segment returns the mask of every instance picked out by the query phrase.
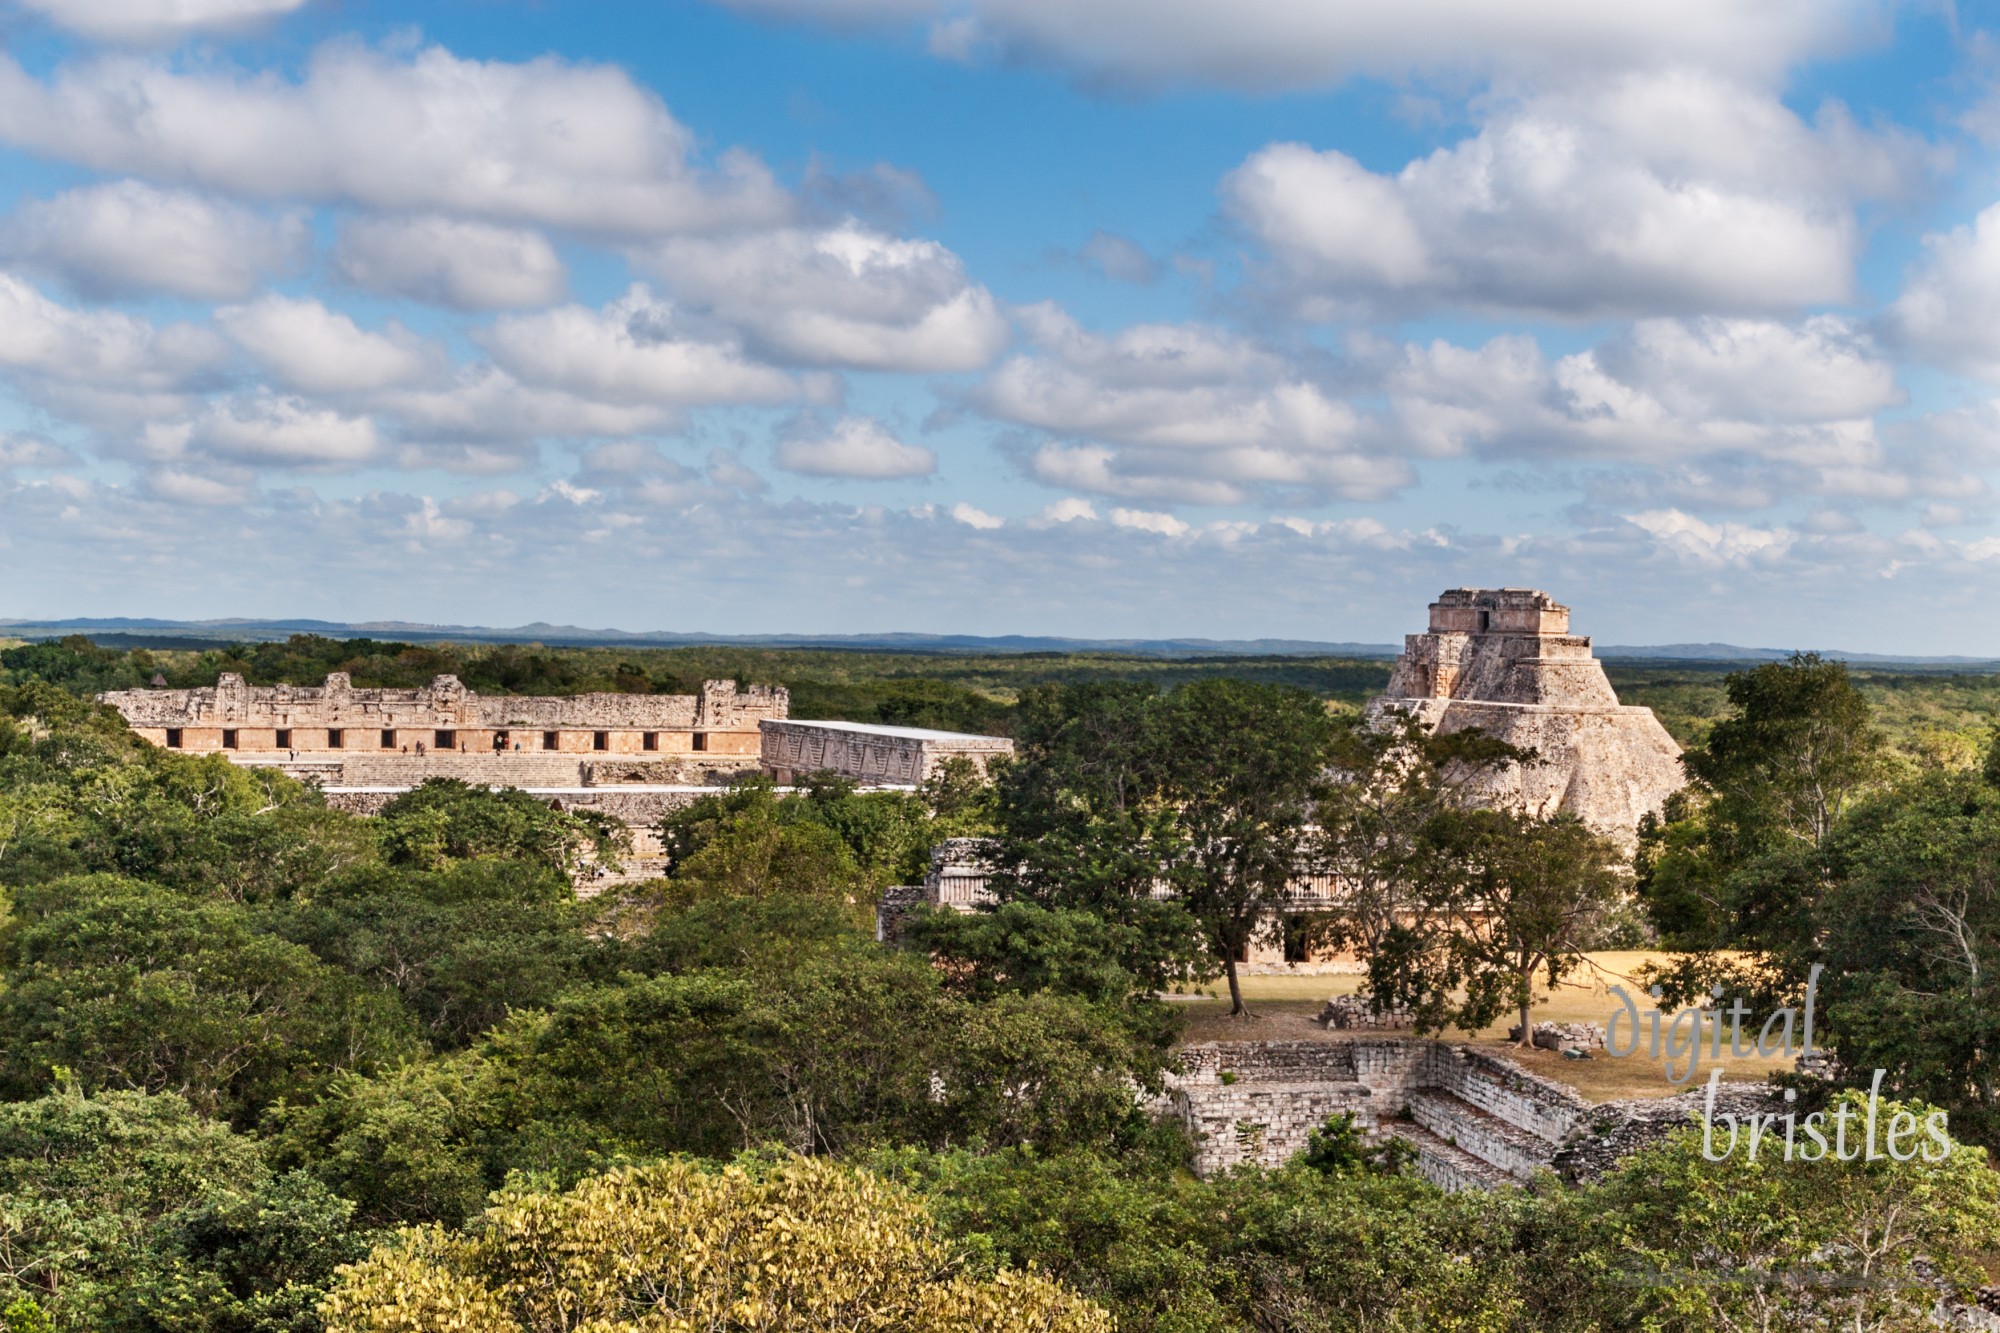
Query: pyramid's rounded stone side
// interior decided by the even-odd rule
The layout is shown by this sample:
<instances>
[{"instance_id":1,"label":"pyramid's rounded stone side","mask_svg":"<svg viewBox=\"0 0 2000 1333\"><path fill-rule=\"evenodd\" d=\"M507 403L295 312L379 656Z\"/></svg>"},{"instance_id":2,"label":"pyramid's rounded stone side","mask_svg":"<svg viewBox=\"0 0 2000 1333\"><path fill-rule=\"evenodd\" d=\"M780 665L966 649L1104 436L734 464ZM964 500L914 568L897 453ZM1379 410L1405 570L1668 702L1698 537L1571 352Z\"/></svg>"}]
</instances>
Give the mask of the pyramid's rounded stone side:
<instances>
[{"instance_id":1,"label":"pyramid's rounded stone side","mask_svg":"<svg viewBox=\"0 0 2000 1333\"><path fill-rule=\"evenodd\" d=\"M1543 817L1571 813L1593 828L1625 840L1633 837L1644 814L1658 814L1667 798L1685 782L1680 748L1648 708L1624 707L1585 711L1466 702L1447 710L1437 729L1442 732L1476 729L1524 750L1535 750L1539 763L1504 766L1485 785L1491 801Z\"/></svg>"}]
</instances>

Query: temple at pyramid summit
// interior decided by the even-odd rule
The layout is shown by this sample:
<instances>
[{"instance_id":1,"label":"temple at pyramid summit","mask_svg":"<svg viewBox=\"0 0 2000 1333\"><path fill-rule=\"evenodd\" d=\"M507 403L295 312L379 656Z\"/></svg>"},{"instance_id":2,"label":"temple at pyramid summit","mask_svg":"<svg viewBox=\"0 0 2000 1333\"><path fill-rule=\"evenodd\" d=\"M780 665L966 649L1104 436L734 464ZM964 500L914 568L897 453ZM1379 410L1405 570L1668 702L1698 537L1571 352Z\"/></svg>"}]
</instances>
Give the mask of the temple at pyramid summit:
<instances>
[{"instance_id":1,"label":"temple at pyramid summit","mask_svg":"<svg viewBox=\"0 0 2000 1333\"><path fill-rule=\"evenodd\" d=\"M1446 591L1430 606L1428 631L1407 636L1386 691L1369 705L1372 716L1381 717L1390 710L1412 716L1435 733L1477 729L1540 757L1536 765L1509 764L1484 781L1480 799L1545 817L1566 811L1630 848L1643 815L1660 810L1667 797L1685 783L1679 747L1649 708L1621 705L1587 637L1569 633L1570 610L1540 590L1459 588Z\"/></svg>"}]
</instances>

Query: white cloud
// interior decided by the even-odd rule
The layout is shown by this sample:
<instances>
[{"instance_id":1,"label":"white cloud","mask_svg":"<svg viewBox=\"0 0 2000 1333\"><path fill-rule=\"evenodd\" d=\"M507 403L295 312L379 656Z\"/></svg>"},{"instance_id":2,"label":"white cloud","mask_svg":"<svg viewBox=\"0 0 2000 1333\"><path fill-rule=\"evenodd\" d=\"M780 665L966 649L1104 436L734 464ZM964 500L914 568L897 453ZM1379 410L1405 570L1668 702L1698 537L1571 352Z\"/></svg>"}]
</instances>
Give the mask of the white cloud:
<instances>
[{"instance_id":1,"label":"white cloud","mask_svg":"<svg viewBox=\"0 0 2000 1333\"><path fill-rule=\"evenodd\" d=\"M1798 541L1798 534L1787 528L1764 528L1734 523L1712 524L1677 510L1662 510L1626 515L1627 520L1652 536L1661 547L1683 559L1705 566L1756 565L1783 559Z\"/></svg>"},{"instance_id":2,"label":"white cloud","mask_svg":"<svg viewBox=\"0 0 2000 1333\"><path fill-rule=\"evenodd\" d=\"M1189 530L1189 524L1168 513L1115 508L1110 513L1111 521L1115 526L1134 529L1167 536L1180 536Z\"/></svg>"},{"instance_id":3,"label":"white cloud","mask_svg":"<svg viewBox=\"0 0 2000 1333\"><path fill-rule=\"evenodd\" d=\"M1842 472L1886 478L1895 474L1874 423L1874 413L1903 401L1892 371L1853 324L1835 317L1815 317L1795 326L1757 320L1644 320L1602 346L1549 361L1527 335L1505 335L1472 349L1439 342L1400 349L1400 366L1386 372L1392 428L1406 448L1430 455L1568 456L1643 463L1658 467L1692 459L1743 456L1815 471L1807 483L1829 489Z\"/></svg>"},{"instance_id":4,"label":"white cloud","mask_svg":"<svg viewBox=\"0 0 2000 1333\"><path fill-rule=\"evenodd\" d=\"M707 460L706 475L715 485L735 489L746 495L760 495L768 489L768 484L762 476L744 463L739 456L729 450L713 449Z\"/></svg>"},{"instance_id":5,"label":"white cloud","mask_svg":"<svg viewBox=\"0 0 2000 1333\"><path fill-rule=\"evenodd\" d=\"M1004 518L987 513L965 502L957 502L949 511L951 517L958 522L978 530L992 530L1002 528L1005 524Z\"/></svg>"},{"instance_id":6,"label":"white cloud","mask_svg":"<svg viewBox=\"0 0 2000 1333\"><path fill-rule=\"evenodd\" d=\"M375 459L381 447L373 421L365 417L350 417L296 398L262 393L216 401L193 423L187 438L188 450L240 464L291 467L355 466Z\"/></svg>"},{"instance_id":7,"label":"white cloud","mask_svg":"<svg viewBox=\"0 0 2000 1333\"><path fill-rule=\"evenodd\" d=\"M957 255L933 241L894 239L850 222L826 231L786 230L721 238L677 238L644 254L641 261L669 282L677 298L708 309L743 330L757 350L785 362L885 371L944 372L978 369L993 361L1009 340L1008 324L990 292L969 280Z\"/></svg>"},{"instance_id":8,"label":"white cloud","mask_svg":"<svg viewBox=\"0 0 2000 1333\"><path fill-rule=\"evenodd\" d=\"M96 299L158 292L200 299L240 299L256 291L266 277L296 269L309 247L305 220L294 213L276 218L186 191L160 189L129 180L78 188L45 200L25 201L0 228L0 254L14 263L56 276L73 289Z\"/></svg>"},{"instance_id":9,"label":"white cloud","mask_svg":"<svg viewBox=\"0 0 2000 1333\"><path fill-rule=\"evenodd\" d=\"M72 465L78 461L68 450L38 437L0 434L0 469L30 468L35 469L60 467Z\"/></svg>"},{"instance_id":10,"label":"white cloud","mask_svg":"<svg viewBox=\"0 0 2000 1333\"><path fill-rule=\"evenodd\" d=\"M47 382L88 385L116 392L173 392L186 389L214 369L223 357L223 347L213 334L185 323L157 327L136 315L110 310L76 310L52 301L20 278L0 271L0 367L29 372Z\"/></svg>"},{"instance_id":11,"label":"white cloud","mask_svg":"<svg viewBox=\"0 0 2000 1333\"><path fill-rule=\"evenodd\" d=\"M441 353L395 325L385 334L360 329L349 315L330 310L312 298L290 298L270 293L251 303L217 310L216 319L230 336L288 387L314 393L337 393L380 389L421 379L442 361Z\"/></svg>"},{"instance_id":12,"label":"white cloud","mask_svg":"<svg viewBox=\"0 0 2000 1333\"><path fill-rule=\"evenodd\" d=\"M842 26L931 20L933 54L962 60L990 48L1016 60L1038 60L1073 70L1090 80L1149 85L1195 83L1267 93L1275 89L1325 86L1357 73L1399 78L1413 73L1509 71L1527 72L1644 65L1700 64L1768 77L1808 54L1839 49L1886 29L1886 7L1867 0L1784 0L1763 4L1732 0L1639 0L1614 5L1577 0L1508 5L1484 0L1410 0L1391 6L1307 0L1246 0L1226 7L1195 0L718 0L733 8Z\"/></svg>"},{"instance_id":13,"label":"white cloud","mask_svg":"<svg viewBox=\"0 0 2000 1333\"><path fill-rule=\"evenodd\" d=\"M567 272L548 239L536 231L431 216L353 219L343 224L331 260L342 279L370 291L463 310L487 310L548 305L561 299L566 292Z\"/></svg>"},{"instance_id":14,"label":"white cloud","mask_svg":"<svg viewBox=\"0 0 2000 1333\"><path fill-rule=\"evenodd\" d=\"M937 455L926 447L904 443L873 418L851 416L842 418L825 430L814 429L809 422L777 444L776 459L779 468L804 475L865 479L889 479L932 475L936 471Z\"/></svg>"},{"instance_id":15,"label":"white cloud","mask_svg":"<svg viewBox=\"0 0 2000 1333\"><path fill-rule=\"evenodd\" d=\"M635 285L621 299L597 311L573 304L539 314L504 316L482 338L495 361L523 383L557 389L595 401L680 407L722 404L776 404L831 391L827 386L806 385L779 370L750 361L732 344L702 338L684 330L672 306L655 298L645 285Z\"/></svg>"},{"instance_id":16,"label":"white cloud","mask_svg":"<svg viewBox=\"0 0 2000 1333\"><path fill-rule=\"evenodd\" d=\"M1861 419L1904 401L1893 370L1869 338L1850 321L1836 316L1815 316L1794 325L1752 319L1643 320L1598 349L1595 357L1607 372L1646 391L1678 416L1774 423Z\"/></svg>"},{"instance_id":17,"label":"white cloud","mask_svg":"<svg viewBox=\"0 0 2000 1333\"><path fill-rule=\"evenodd\" d=\"M155 498L176 505L203 508L228 508L242 505L250 500L254 489L243 477L221 478L176 467L162 467L149 470L141 478L141 486Z\"/></svg>"},{"instance_id":18,"label":"white cloud","mask_svg":"<svg viewBox=\"0 0 2000 1333\"><path fill-rule=\"evenodd\" d=\"M1042 521L1050 523L1063 523L1075 521L1097 521L1098 515L1093 505L1088 501L1079 497L1066 497L1045 507L1039 516Z\"/></svg>"},{"instance_id":19,"label":"white cloud","mask_svg":"<svg viewBox=\"0 0 2000 1333\"><path fill-rule=\"evenodd\" d=\"M1075 634L1095 638L1189 635L1385 642L1422 625L1423 607L1443 587L1474 582L1546 587L1577 608L1577 627L1607 643L1717 640L1777 647L1845 647L1883 651L2000 653L2000 626L1979 612L1990 600L2000 539L1969 532L1962 542L1854 532L1800 535L1783 558L1754 558L1760 537L1716 538L1666 522L1667 542L1623 517L1535 533L1475 521L1451 530L1414 530L1368 517L1194 524L1173 539L1106 521L972 527L941 506L913 509L752 498L660 471L527 487L521 500L424 498L395 486L317 495L310 477L256 491L225 466L168 460L160 466L230 489L226 522L211 504L171 501L143 487L65 475L0 484L0 582L17 591L18 615L59 615L76 607L152 606L162 614L208 616L253 606L273 588L327 592L326 570L340 570L338 591L386 618L512 625L535 619L630 628L839 632L860 626L955 633ZM576 571L614 560L629 577L580 581ZM411 560L435 542L450 559ZM1688 556L1671 544L1679 530L1690 532ZM1858 588L1888 584L1887 595L1856 597ZM349 615L323 600L310 613ZM1770 534L1783 524L1744 524Z\"/></svg>"},{"instance_id":20,"label":"white cloud","mask_svg":"<svg viewBox=\"0 0 2000 1333\"><path fill-rule=\"evenodd\" d=\"M318 48L299 81L204 68L183 72L158 61L119 56L61 68L45 83L0 54L0 141L94 167L255 197L351 203L386 212L445 213L638 237L693 229L775 223L789 215L791 200L761 164L741 152L725 153L714 172L695 163L693 135L622 70L546 57L523 63L469 61L435 46L401 58L347 41Z\"/></svg>"},{"instance_id":21,"label":"white cloud","mask_svg":"<svg viewBox=\"0 0 2000 1333\"><path fill-rule=\"evenodd\" d=\"M1110 279L1144 285L1154 283L1160 275L1162 265L1130 238L1098 229L1078 252L1078 258Z\"/></svg>"},{"instance_id":22,"label":"white cloud","mask_svg":"<svg viewBox=\"0 0 2000 1333\"><path fill-rule=\"evenodd\" d=\"M1050 305L1023 312L1037 351L1008 359L967 397L973 407L991 417L1055 436L1029 453L1028 471L1050 484L1102 494L1214 504L1238 503L1254 492L1291 488L1347 498L1376 498L1411 482L1408 466L1392 458L1366 456L1359 448L1362 421L1351 406L1331 395L1290 360L1220 329L1199 325L1138 324L1108 336L1090 333Z\"/></svg>"},{"instance_id":23,"label":"white cloud","mask_svg":"<svg viewBox=\"0 0 2000 1333\"><path fill-rule=\"evenodd\" d=\"M484 445L515 446L541 438L609 438L664 428L678 421L677 412L651 403L603 402L557 389L526 385L493 365L461 366L445 384L385 390L368 398L379 415L397 422L405 436L417 441L469 442ZM500 454L479 456L520 460L518 449L503 449Z\"/></svg>"},{"instance_id":24,"label":"white cloud","mask_svg":"<svg viewBox=\"0 0 2000 1333\"><path fill-rule=\"evenodd\" d=\"M461 541L473 532L475 525L471 519L447 516L435 500L424 495L418 508L405 516L404 531L419 543L430 541L453 543Z\"/></svg>"},{"instance_id":25,"label":"white cloud","mask_svg":"<svg viewBox=\"0 0 2000 1333\"><path fill-rule=\"evenodd\" d=\"M1360 303L1396 306L1470 305L1572 314L1784 311L1848 298L1860 239L1852 208L1855 198L1896 193L1926 156L1898 137L1865 134L1831 105L1809 126L1772 95L1696 71L1629 75L1498 105L1478 133L1385 175L1368 171L1343 153L1282 142L1257 151L1222 183L1226 210L1274 256L1275 271L1264 276L1278 298L1312 317L1333 317Z\"/></svg>"},{"instance_id":26,"label":"white cloud","mask_svg":"<svg viewBox=\"0 0 2000 1333\"><path fill-rule=\"evenodd\" d=\"M186 33L238 29L301 9L307 0L18 0L21 5L60 26L99 41L148 44L174 39Z\"/></svg>"},{"instance_id":27,"label":"white cloud","mask_svg":"<svg viewBox=\"0 0 2000 1333\"><path fill-rule=\"evenodd\" d=\"M1933 363L1988 381L2000 381L2000 203L1981 211L1971 224L1924 237L1925 255L1914 269L1904 289L1887 314L1885 322L1899 342Z\"/></svg>"}]
</instances>

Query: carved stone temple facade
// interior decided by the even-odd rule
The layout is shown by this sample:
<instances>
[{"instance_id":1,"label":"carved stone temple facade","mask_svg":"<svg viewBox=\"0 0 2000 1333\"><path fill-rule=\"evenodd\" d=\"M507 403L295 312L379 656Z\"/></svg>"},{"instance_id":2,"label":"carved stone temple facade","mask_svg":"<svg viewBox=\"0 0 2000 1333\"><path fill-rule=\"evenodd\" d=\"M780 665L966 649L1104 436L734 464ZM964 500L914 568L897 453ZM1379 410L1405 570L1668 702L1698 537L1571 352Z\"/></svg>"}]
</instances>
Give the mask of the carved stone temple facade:
<instances>
[{"instance_id":1,"label":"carved stone temple facade","mask_svg":"<svg viewBox=\"0 0 2000 1333\"><path fill-rule=\"evenodd\" d=\"M223 673L214 688L128 690L99 695L99 702L117 708L141 737L165 748L195 753L224 753L237 762L270 762L335 785L419 781L430 775L532 786L584 782L590 765L631 774L622 781L673 780L662 776L693 766L742 769L759 766L761 721L786 717L790 703L786 689L758 686L740 690L734 681L706 681L699 695L588 694L571 697L480 695L447 674L421 689L355 689L346 673L331 673L320 686L249 686L238 673Z\"/></svg>"},{"instance_id":2,"label":"carved stone temple facade","mask_svg":"<svg viewBox=\"0 0 2000 1333\"><path fill-rule=\"evenodd\" d=\"M1505 766L1487 784L1481 798L1542 816L1568 812L1628 847L1635 842L1637 824L1685 782L1679 747L1648 707L1621 706L1587 637L1569 633L1570 609L1535 589L1448 589L1431 605L1428 631L1407 636L1386 692L1370 703L1371 715L1408 714L1436 733L1477 729L1517 747L1537 750L1541 763Z\"/></svg>"}]
</instances>

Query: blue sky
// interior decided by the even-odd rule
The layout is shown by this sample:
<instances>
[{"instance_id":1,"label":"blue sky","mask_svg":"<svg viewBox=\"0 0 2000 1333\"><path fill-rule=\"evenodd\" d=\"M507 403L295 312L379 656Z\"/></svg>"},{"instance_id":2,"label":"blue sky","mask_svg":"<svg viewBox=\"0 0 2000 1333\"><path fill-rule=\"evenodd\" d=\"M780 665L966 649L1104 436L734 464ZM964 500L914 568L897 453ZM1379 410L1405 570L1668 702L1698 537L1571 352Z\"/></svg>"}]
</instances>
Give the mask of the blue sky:
<instances>
[{"instance_id":1,"label":"blue sky","mask_svg":"<svg viewBox=\"0 0 2000 1333\"><path fill-rule=\"evenodd\" d=\"M912 631L1391 640L1447 585L1545 586L1599 638L2000 654L2000 539L1993 488L2000 480L2000 54L1983 9L1797 0L1363 6L1284 0L706 0L396 3L378 0L17 0L0 12L0 615L286 616L752 632Z\"/></svg>"}]
</instances>

